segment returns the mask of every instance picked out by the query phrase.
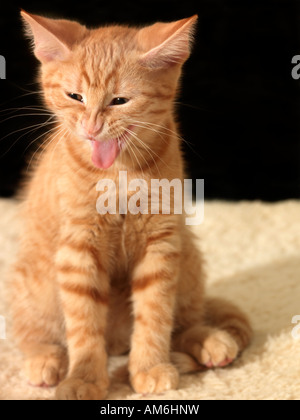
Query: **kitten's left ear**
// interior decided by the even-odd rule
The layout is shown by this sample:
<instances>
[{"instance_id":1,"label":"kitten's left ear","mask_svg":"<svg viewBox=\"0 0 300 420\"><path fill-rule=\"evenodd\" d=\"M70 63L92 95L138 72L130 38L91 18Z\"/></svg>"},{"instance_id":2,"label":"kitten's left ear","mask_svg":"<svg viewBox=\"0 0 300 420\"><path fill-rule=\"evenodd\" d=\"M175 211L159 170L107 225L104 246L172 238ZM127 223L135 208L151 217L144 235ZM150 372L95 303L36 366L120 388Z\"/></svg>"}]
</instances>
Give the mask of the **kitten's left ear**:
<instances>
[{"instance_id":1,"label":"kitten's left ear","mask_svg":"<svg viewBox=\"0 0 300 420\"><path fill-rule=\"evenodd\" d=\"M190 54L192 40L198 15L191 16L192 17L169 23L158 23L140 30L138 36L138 40L143 49L147 51L140 59L140 63L144 66L155 68L160 68L169 67L175 64L183 64L188 58Z\"/></svg>"},{"instance_id":2,"label":"kitten's left ear","mask_svg":"<svg viewBox=\"0 0 300 420\"><path fill-rule=\"evenodd\" d=\"M27 35L33 39L34 53L39 60L43 63L55 60L63 60L67 59L71 52L72 46L77 40L81 39L87 30L86 27L76 22L72 21L57 19L51 19L36 15L30 14L22 10L21 15L25 24Z\"/></svg>"}]
</instances>

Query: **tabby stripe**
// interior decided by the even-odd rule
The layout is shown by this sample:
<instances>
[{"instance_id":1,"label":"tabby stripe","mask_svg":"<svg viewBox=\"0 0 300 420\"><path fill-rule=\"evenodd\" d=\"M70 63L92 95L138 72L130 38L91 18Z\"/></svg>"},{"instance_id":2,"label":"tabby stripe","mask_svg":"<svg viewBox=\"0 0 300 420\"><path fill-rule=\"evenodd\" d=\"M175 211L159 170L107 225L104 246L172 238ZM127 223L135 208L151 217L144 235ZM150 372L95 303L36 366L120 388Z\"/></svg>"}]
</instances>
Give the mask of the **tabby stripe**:
<instances>
[{"instance_id":1,"label":"tabby stripe","mask_svg":"<svg viewBox=\"0 0 300 420\"><path fill-rule=\"evenodd\" d=\"M87 316L86 312L83 310L79 310L74 307L74 302L73 302L69 300L65 302L64 307L65 312L68 319L73 320L71 321L77 324L78 323L82 323L86 324ZM103 305L102 307L103 317L105 316L104 312L106 312L107 307ZM97 312L99 315L100 311L100 308L97 308ZM80 305L82 305L82 303L80 300Z\"/></svg>"},{"instance_id":2,"label":"tabby stripe","mask_svg":"<svg viewBox=\"0 0 300 420\"><path fill-rule=\"evenodd\" d=\"M156 99L169 100L173 98L175 96L172 94L166 94L158 92L157 94L152 94L147 92L143 92L143 95L151 99Z\"/></svg>"},{"instance_id":3,"label":"tabby stripe","mask_svg":"<svg viewBox=\"0 0 300 420\"><path fill-rule=\"evenodd\" d=\"M24 276L28 275L27 274L27 270L26 268L21 266L17 266L16 268L15 266L15 270L18 274L19 273Z\"/></svg>"},{"instance_id":4,"label":"tabby stripe","mask_svg":"<svg viewBox=\"0 0 300 420\"><path fill-rule=\"evenodd\" d=\"M115 69L114 71L113 69L108 75L105 80L104 82L104 86L107 87L108 84L112 78L116 73Z\"/></svg>"},{"instance_id":5,"label":"tabby stripe","mask_svg":"<svg viewBox=\"0 0 300 420\"><path fill-rule=\"evenodd\" d=\"M235 324L241 324L246 327L248 328L249 325L247 320L242 315L231 313L233 314L228 313L224 313L223 315L222 313L222 319L220 320L216 323L219 327L220 324L222 328L226 328L227 325L235 327Z\"/></svg>"},{"instance_id":6,"label":"tabby stripe","mask_svg":"<svg viewBox=\"0 0 300 420\"><path fill-rule=\"evenodd\" d=\"M79 218L73 218L68 222L73 225L81 226L87 229L88 228L92 228L94 227L94 223L91 223L91 220L87 218L81 218L77 217Z\"/></svg>"},{"instance_id":7,"label":"tabby stripe","mask_svg":"<svg viewBox=\"0 0 300 420\"><path fill-rule=\"evenodd\" d=\"M88 86L89 84L90 86L91 81L90 83L90 79L86 71L87 70L82 70L82 76L85 80Z\"/></svg>"},{"instance_id":8,"label":"tabby stripe","mask_svg":"<svg viewBox=\"0 0 300 420\"><path fill-rule=\"evenodd\" d=\"M161 354L162 349L161 344L162 343L157 343L154 339L150 337L146 337L145 340L145 347L147 348L151 347L156 350L158 354Z\"/></svg>"},{"instance_id":9,"label":"tabby stripe","mask_svg":"<svg viewBox=\"0 0 300 420\"><path fill-rule=\"evenodd\" d=\"M90 274L90 270L88 268L84 267L76 267L72 265L68 265L67 264L63 265L59 265L57 268L58 271L63 274L73 274L88 275Z\"/></svg>"},{"instance_id":10,"label":"tabby stripe","mask_svg":"<svg viewBox=\"0 0 300 420\"><path fill-rule=\"evenodd\" d=\"M86 347L91 351L98 348L98 342L95 342L95 340L90 340L91 336L89 337L88 337L85 335L83 335L83 336L79 338L73 343L73 347L76 348ZM95 335L93 338L94 338L100 335Z\"/></svg>"},{"instance_id":11,"label":"tabby stripe","mask_svg":"<svg viewBox=\"0 0 300 420\"><path fill-rule=\"evenodd\" d=\"M172 252L162 255L162 257L164 261L168 261L168 262L173 260L177 260L180 259L181 255L179 252Z\"/></svg>"},{"instance_id":12,"label":"tabby stripe","mask_svg":"<svg viewBox=\"0 0 300 420\"><path fill-rule=\"evenodd\" d=\"M91 165L87 162L82 159L81 155L76 152L75 148L72 148L72 146L71 142L67 142L67 148L70 155L77 164L78 166L87 170L90 171L91 167Z\"/></svg>"},{"instance_id":13,"label":"tabby stripe","mask_svg":"<svg viewBox=\"0 0 300 420\"><path fill-rule=\"evenodd\" d=\"M162 159L164 155L168 149L170 144L170 134L169 134L165 136L164 135L164 140L166 141L161 142L161 147L159 151L158 150L158 154Z\"/></svg>"},{"instance_id":14,"label":"tabby stripe","mask_svg":"<svg viewBox=\"0 0 300 420\"><path fill-rule=\"evenodd\" d=\"M61 85L57 83L44 83L43 86L45 88L61 88Z\"/></svg>"},{"instance_id":15,"label":"tabby stripe","mask_svg":"<svg viewBox=\"0 0 300 420\"><path fill-rule=\"evenodd\" d=\"M151 310L151 316L149 316L147 320L143 315L139 314L135 317L135 322L137 322L143 325L144 327L151 326L152 330L154 328L153 325L156 326L158 325L159 327L164 326L173 326L173 322L169 320L165 317L160 316L159 311L160 313L160 309L159 305L156 305L156 309L157 315L153 317L153 313ZM147 307L149 305L146 305L146 309L151 309Z\"/></svg>"},{"instance_id":16,"label":"tabby stripe","mask_svg":"<svg viewBox=\"0 0 300 420\"><path fill-rule=\"evenodd\" d=\"M164 109L153 110L149 110L148 112L149 114L158 115L165 113L168 111L165 107Z\"/></svg>"},{"instance_id":17,"label":"tabby stripe","mask_svg":"<svg viewBox=\"0 0 300 420\"><path fill-rule=\"evenodd\" d=\"M74 104L69 104L71 105L64 104L64 105L59 107L59 109L63 110L70 109L74 109ZM80 106L79 102L77 106Z\"/></svg>"},{"instance_id":18,"label":"tabby stripe","mask_svg":"<svg viewBox=\"0 0 300 420\"><path fill-rule=\"evenodd\" d=\"M169 231L162 232L158 234L150 236L147 240L147 246L148 246L153 243L156 242L160 241L174 235L174 230L167 230Z\"/></svg>"},{"instance_id":19,"label":"tabby stripe","mask_svg":"<svg viewBox=\"0 0 300 420\"><path fill-rule=\"evenodd\" d=\"M89 244L85 243L81 244L75 243L71 242L73 243L66 243L61 245L64 246L68 247L73 250L74 250L79 253L83 253L83 252L87 253L91 255L97 267L98 271L105 271L99 259L99 251L93 246Z\"/></svg>"},{"instance_id":20,"label":"tabby stripe","mask_svg":"<svg viewBox=\"0 0 300 420\"><path fill-rule=\"evenodd\" d=\"M227 331L234 330L232 331L236 331L237 335L241 334L241 335L246 332L251 334L251 327L247 324L246 320L234 320L232 319L230 323L221 324L221 328Z\"/></svg>"},{"instance_id":21,"label":"tabby stripe","mask_svg":"<svg viewBox=\"0 0 300 420\"><path fill-rule=\"evenodd\" d=\"M153 318L155 318L155 314L161 313L160 314L164 313L164 319L167 323L168 318L171 313L171 309L170 305L172 305L172 300L171 298L169 302L165 302L165 305L162 306L161 304L156 301L148 301L147 303L147 307L150 311L151 314L153 314ZM173 282L169 282L168 287L164 288L165 289L160 291L169 296L172 297L174 293L175 295L176 286ZM157 320L156 318L156 322L160 321L159 317Z\"/></svg>"},{"instance_id":22,"label":"tabby stripe","mask_svg":"<svg viewBox=\"0 0 300 420\"><path fill-rule=\"evenodd\" d=\"M149 161L145 160L143 160L144 164L143 165L140 161L141 166L141 170L142 172L152 169L154 166L154 164L157 168L157 163L155 159L149 159ZM143 150L143 148L140 149Z\"/></svg>"},{"instance_id":23,"label":"tabby stripe","mask_svg":"<svg viewBox=\"0 0 300 420\"><path fill-rule=\"evenodd\" d=\"M104 330L99 328L95 330L95 329L88 328L85 324L84 328L82 327L76 327L68 330L67 333L67 338L70 339L71 339L77 336L81 336L82 334L85 336L93 337L102 336L104 335Z\"/></svg>"},{"instance_id":24,"label":"tabby stripe","mask_svg":"<svg viewBox=\"0 0 300 420\"><path fill-rule=\"evenodd\" d=\"M250 327L244 323L243 327L239 326L235 326L221 327L226 331L230 334L230 335L234 337L238 344L240 349L247 346L249 344L251 335L252 335L252 331Z\"/></svg>"},{"instance_id":25,"label":"tabby stripe","mask_svg":"<svg viewBox=\"0 0 300 420\"><path fill-rule=\"evenodd\" d=\"M43 262L47 262L47 263L51 261L51 257L48 256L50 255L43 254L39 254L37 259L36 262L42 261Z\"/></svg>"},{"instance_id":26,"label":"tabby stripe","mask_svg":"<svg viewBox=\"0 0 300 420\"><path fill-rule=\"evenodd\" d=\"M100 293L95 287L89 286L84 286L76 284L64 283L63 283L59 286L66 292L75 294L80 296L89 298L98 303L100 303L104 305L108 305L109 301L109 297L108 294L104 293Z\"/></svg>"},{"instance_id":27,"label":"tabby stripe","mask_svg":"<svg viewBox=\"0 0 300 420\"><path fill-rule=\"evenodd\" d=\"M163 270L162 270L152 274L148 274L134 280L132 286L132 291L135 292L143 290L148 287L159 281L166 280L170 278L170 273L167 272Z\"/></svg>"}]
</instances>

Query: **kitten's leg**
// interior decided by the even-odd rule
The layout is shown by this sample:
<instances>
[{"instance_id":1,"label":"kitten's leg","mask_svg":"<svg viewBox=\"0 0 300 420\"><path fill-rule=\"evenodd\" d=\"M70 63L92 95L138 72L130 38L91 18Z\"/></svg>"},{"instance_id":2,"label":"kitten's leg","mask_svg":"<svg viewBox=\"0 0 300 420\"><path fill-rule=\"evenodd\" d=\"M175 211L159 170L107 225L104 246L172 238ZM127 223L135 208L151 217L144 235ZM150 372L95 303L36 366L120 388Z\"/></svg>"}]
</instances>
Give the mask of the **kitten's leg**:
<instances>
[{"instance_id":1,"label":"kitten's leg","mask_svg":"<svg viewBox=\"0 0 300 420\"><path fill-rule=\"evenodd\" d=\"M31 256L24 254L20 255L12 274L12 281L10 287L10 294L9 298L12 318L12 328L14 337L25 358L25 374L30 384L36 386L54 386L66 376L68 362L66 348L62 345L63 339L63 323L59 313L57 300L51 276L45 282L45 274L41 269L40 260L43 267L48 259L42 259L39 250L33 249L31 255L35 255L36 261L34 265L30 264ZM17 300L15 297L17 293Z\"/></svg>"},{"instance_id":2,"label":"kitten's leg","mask_svg":"<svg viewBox=\"0 0 300 420\"><path fill-rule=\"evenodd\" d=\"M60 293L65 319L69 358L69 373L67 379L58 386L56 394L58 399L76 399L80 400L91 399L103 399L107 396L109 381L107 367L107 358L105 338L106 323L109 295L109 278L104 264L105 258L93 244L95 240L92 229L86 229L85 225L81 226L75 222L72 227L72 235L70 235L70 227L66 230L67 234L61 241L56 260Z\"/></svg>"},{"instance_id":3,"label":"kitten's leg","mask_svg":"<svg viewBox=\"0 0 300 420\"><path fill-rule=\"evenodd\" d=\"M172 240L168 231L165 235L167 238L166 242L159 243L150 238L148 247L145 255L134 271L132 282L132 287L134 314L134 326L129 365L130 378L134 390L139 393L157 393L177 388L179 380L178 370L170 362L170 350L171 334L173 326L173 320L179 265L179 257L175 234ZM164 232L156 235L163 241Z\"/></svg>"}]
</instances>

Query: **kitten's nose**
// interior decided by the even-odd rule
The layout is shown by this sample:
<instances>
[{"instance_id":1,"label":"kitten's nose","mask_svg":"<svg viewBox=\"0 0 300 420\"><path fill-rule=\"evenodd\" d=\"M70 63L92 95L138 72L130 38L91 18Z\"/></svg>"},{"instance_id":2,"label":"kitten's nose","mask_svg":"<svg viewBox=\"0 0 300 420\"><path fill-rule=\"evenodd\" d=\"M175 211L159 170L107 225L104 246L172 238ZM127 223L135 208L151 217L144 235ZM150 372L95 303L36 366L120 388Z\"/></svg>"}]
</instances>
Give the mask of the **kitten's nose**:
<instances>
[{"instance_id":1,"label":"kitten's nose","mask_svg":"<svg viewBox=\"0 0 300 420\"><path fill-rule=\"evenodd\" d=\"M101 132L103 125L103 119L100 117L96 118L86 118L82 119L81 124L84 130L85 135L88 137L95 137Z\"/></svg>"}]
</instances>

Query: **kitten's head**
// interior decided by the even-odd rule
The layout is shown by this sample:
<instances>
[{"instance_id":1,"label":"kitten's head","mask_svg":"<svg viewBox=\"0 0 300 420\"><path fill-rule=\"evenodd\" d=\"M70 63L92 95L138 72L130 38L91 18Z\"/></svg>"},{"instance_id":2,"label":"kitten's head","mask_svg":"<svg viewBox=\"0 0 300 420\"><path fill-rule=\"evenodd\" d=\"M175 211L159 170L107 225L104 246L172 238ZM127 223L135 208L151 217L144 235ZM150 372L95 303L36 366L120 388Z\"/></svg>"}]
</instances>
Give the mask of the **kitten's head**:
<instances>
[{"instance_id":1,"label":"kitten's head","mask_svg":"<svg viewBox=\"0 0 300 420\"><path fill-rule=\"evenodd\" d=\"M97 167L105 169L111 166L120 154L124 157L132 152L136 154L147 147L153 149L157 142L161 141L162 132L159 128L171 116L182 65L189 57L191 40L197 16L170 23L158 23L141 29L122 26L109 26L91 30L76 22L65 20L55 20L22 12L22 16L26 24L27 33L33 41L34 53L41 63L41 80L46 104L57 116L67 129L80 139L92 141L92 160ZM156 129L157 136L152 135Z\"/></svg>"}]
</instances>

